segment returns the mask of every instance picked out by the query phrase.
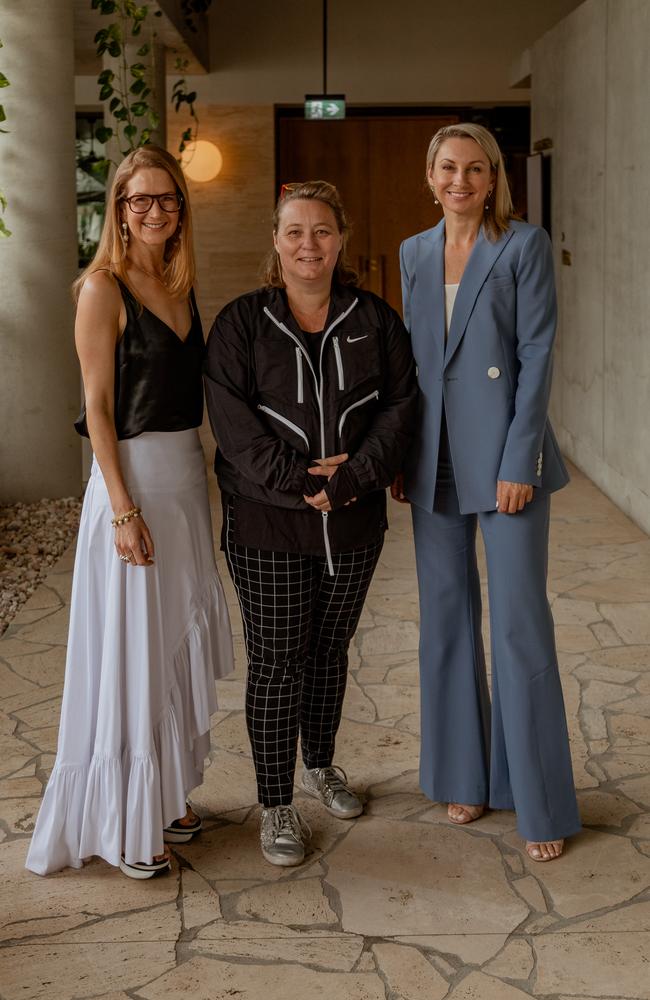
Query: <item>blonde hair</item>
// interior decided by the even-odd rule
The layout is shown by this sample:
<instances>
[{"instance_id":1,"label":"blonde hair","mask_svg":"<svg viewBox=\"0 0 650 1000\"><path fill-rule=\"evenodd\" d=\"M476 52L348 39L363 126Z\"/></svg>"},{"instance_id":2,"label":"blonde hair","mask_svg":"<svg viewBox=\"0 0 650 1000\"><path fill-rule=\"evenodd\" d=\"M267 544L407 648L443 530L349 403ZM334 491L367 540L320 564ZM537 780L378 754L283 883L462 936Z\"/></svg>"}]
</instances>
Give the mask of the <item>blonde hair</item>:
<instances>
[{"instance_id":1,"label":"blonde hair","mask_svg":"<svg viewBox=\"0 0 650 1000\"><path fill-rule=\"evenodd\" d=\"M72 284L73 294L76 302L87 277L99 270L109 270L127 283L127 246L121 236L122 212L122 203L128 183L139 169L162 169L170 175L178 193L183 197L178 217L178 229L166 243L164 255L164 276L167 287L172 296L187 297L195 281L196 271L193 244L192 220L187 185L177 160L167 151L152 144L134 149L118 166L106 204L105 220L97 251L92 261Z\"/></svg>"},{"instance_id":2,"label":"blonde hair","mask_svg":"<svg viewBox=\"0 0 650 1000\"><path fill-rule=\"evenodd\" d=\"M486 210L484 214L484 227L490 239L495 240L509 228L509 223L515 216L510 190L506 174L504 159L496 139L490 131L481 125L473 123L461 123L440 128L435 134L429 144L426 161L426 177L428 186L433 190L429 178L429 174L435 163L436 157L443 142L451 138L472 138L487 156L494 175L494 187L492 196L486 203Z\"/></svg>"},{"instance_id":3,"label":"blonde hair","mask_svg":"<svg viewBox=\"0 0 650 1000\"><path fill-rule=\"evenodd\" d=\"M359 279L356 271L349 263L346 256L347 246L351 230L338 190L334 185L322 180L284 184L273 215L273 233L277 234L283 209L289 202L297 200L316 200L331 208L339 232L342 237L342 245L334 271L334 280L345 285L356 285ZM279 256L274 246L264 261L262 272L264 284L268 287L285 288Z\"/></svg>"}]
</instances>

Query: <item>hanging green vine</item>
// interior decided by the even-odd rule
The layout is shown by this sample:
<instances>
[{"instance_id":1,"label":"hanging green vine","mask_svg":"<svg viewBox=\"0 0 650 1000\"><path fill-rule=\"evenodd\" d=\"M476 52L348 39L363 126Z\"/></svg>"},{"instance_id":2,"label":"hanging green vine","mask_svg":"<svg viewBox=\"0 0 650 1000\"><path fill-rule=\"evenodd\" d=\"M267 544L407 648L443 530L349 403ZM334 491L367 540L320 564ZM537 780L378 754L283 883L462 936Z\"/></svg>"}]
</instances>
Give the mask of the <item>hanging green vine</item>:
<instances>
[{"instance_id":1,"label":"hanging green vine","mask_svg":"<svg viewBox=\"0 0 650 1000\"><path fill-rule=\"evenodd\" d=\"M176 112L185 104L193 121L181 134L178 150L181 155L190 142L196 142L198 137L199 121L195 108L195 103L197 96L196 91L188 91L185 78L178 79L173 87L171 100ZM187 59L176 58L175 69L180 73L185 73L190 63Z\"/></svg>"},{"instance_id":2,"label":"hanging green vine","mask_svg":"<svg viewBox=\"0 0 650 1000\"><path fill-rule=\"evenodd\" d=\"M11 231L7 228L5 223L1 216L5 211L7 207L7 200L0 188L0 236L7 237L11 236ZM5 75L0 70L0 89L8 87L10 85ZM6 121L6 114L3 105L0 103L0 125ZM0 127L0 133L8 134L8 130L4 128ZM4 46L0 38L0 49Z\"/></svg>"},{"instance_id":3,"label":"hanging green vine","mask_svg":"<svg viewBox=\"0 0 650 1000\"><path fill-rule=\"evenodd\" d=\"M114 138L120 142L122 155L150 142L152 133L159 126L159 116L147 99L152 93L152 81L155 77L153 36L151 41L144 42L136 52L139 61L129 65L126 52L127 43L141 34L149 13L148 5L140 5L134 0L91 0L91 8L114 20L99 30L94 38L99 56L108 55L119 61L117 70L105 69L98 75L99 96L102 101L109 101L108 110L115 121L114 126L104 124L97 127L94 133L99 142L104 144ZM173 85L172 103L177 113L184 105L189 112L192 123L182 132L178 148L181 155L189 143L197 140L199 123L195 107L197 92L188 90L186 81L184 76ZM182 0L182 11L186 25L193 31L197 30L193 18L208 11L213 0ZM93 165L93 172L102 179L106 178L111 161L104 159ZM182 74L187 72L189 60L177 58L175 69ZM162 17L162 11L155 11L154 17Z\"/></svg>"},{"instance_id":4,"label":"hanging green vine","mask_svg":"<svg viewBox=\"0 0 650 1000\"><path fill-rule=\"evenodd\" d=\"M188 91L186 81L184 77L176 81L173 87L171 101L177 113L183 105L186 105L192 120L189 126L182 132L178 149L181 157L188 144L197 141L199 129L199 120L195 110L196 91ZM181 10L185 24L192 32L197 33L198 29L194 20L195 16L206 14L211 6L213 0L181 0ZM189 66L189 60L177 58L175 64L175 70L181 74L186 74Z\"/></svg>"},{"instance_id":5,"label":"hanging green vine","mask_svg":"<svg viewBox=\"0 0 650 1000\"><path fill-rule=\"evenodd\" d=\"M115 126L101 125L96 130L96 138L103 144L114 138L119 142L122 155L126 155L134 149L150 142L152 133L159 126L159 116L147 99L152 92L152 81L154 74L154 51L153 40L144 42L135 52L139 60L130 65L127 58L127 43L140 37L149 12L148 5L139 5L133 0L91 0L91 7L104 16L114 16L114 20L97 32L94 39L98 56L106 54L119 61L116 71L107 68L101 71L98 77L99 94L101 101L109 101L108 110L115 121ZM106 170L109 162L104 160L99 169ZM160 17L162 12L156 11L153 16Z\"/></svg>"}]
</instances>

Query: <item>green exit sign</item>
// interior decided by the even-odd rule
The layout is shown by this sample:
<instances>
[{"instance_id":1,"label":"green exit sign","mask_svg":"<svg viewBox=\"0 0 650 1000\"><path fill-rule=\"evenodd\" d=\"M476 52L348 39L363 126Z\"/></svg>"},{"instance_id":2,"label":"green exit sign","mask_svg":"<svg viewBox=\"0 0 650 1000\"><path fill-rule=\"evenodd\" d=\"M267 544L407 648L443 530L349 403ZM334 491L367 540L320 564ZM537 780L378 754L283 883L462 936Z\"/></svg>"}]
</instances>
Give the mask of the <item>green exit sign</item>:
<instances>
[{"instance_id":1,"label":"green exit sign","mask_svg":"<svg viewBox=\"0 0 650 1000\"><path fill-rule=\"evenodd\" d=\"M324 120L345 119L345 95L305 95L304 114L306 119L317 120Z\"/></svg>"}]
</instances>

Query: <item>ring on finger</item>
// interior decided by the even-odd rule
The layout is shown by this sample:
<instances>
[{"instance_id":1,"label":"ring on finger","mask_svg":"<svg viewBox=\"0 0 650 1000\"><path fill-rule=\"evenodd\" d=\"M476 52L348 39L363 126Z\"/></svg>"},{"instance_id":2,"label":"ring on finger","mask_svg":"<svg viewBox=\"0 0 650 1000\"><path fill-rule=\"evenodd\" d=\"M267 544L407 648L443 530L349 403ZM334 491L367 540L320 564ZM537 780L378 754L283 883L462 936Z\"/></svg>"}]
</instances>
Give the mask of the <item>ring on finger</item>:
<instances>
[{"instance_id":1,"label":"ring on finger","mask_svg":"<svg viewBox=\"0 0 650 1000\"><path fill-rule=\"evenodd\" d=\"M123 554L120 554L119 557L120 560L127 563L130 561L129 557Z\"/></svg>"}]
</instances>

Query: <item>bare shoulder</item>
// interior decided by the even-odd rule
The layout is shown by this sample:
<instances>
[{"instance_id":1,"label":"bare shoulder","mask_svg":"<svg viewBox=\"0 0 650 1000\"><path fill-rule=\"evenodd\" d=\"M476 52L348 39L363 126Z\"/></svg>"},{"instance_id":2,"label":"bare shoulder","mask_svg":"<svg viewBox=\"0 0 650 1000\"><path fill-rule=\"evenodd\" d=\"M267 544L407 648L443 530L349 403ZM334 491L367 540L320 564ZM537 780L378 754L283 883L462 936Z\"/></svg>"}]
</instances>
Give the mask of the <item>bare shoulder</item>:
<instances>
[{"instance_id":1,"label":"bare shoulder","mask_svg":"<svg viewBox=\"0 0 650 1000\"><path fill-rule=\"evenodd\" d=\"M126 321L126 312L118 282L108 270L99 270L88 275L80 291L77 307L75 330L77 342L90 336L96 343L99 336L114 344L122 334Z\"/></svg>"},{"instance_id":2,"label":"bare shoulder","mask_svg":"<svg viewBox=\"0 0 650 1000\"><path fill-rule=\"evenodd\" d=\"M79 306L87 309L99 308L104 309L108 308L115 312L119 312L122 300L117 281L109 270L98 270L91 273L85 280L79 295Z\"/></svg>"}]
</instances>

